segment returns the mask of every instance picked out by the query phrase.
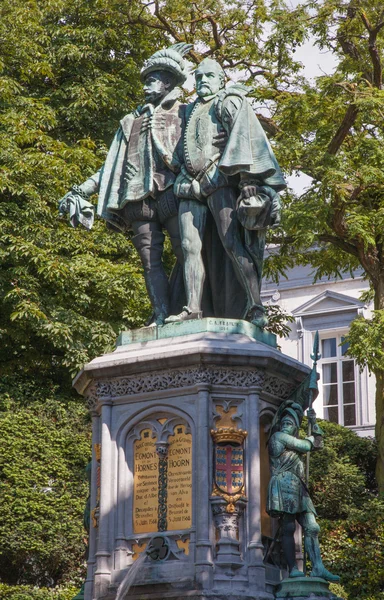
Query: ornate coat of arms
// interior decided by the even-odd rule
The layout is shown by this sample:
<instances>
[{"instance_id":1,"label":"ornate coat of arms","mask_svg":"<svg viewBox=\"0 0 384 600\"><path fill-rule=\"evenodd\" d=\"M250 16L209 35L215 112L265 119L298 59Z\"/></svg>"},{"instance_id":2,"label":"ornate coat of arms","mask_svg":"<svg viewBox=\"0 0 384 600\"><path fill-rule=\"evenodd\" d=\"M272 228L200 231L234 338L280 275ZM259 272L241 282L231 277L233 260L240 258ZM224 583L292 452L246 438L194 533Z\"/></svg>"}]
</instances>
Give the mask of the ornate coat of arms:
<instances>
[{"instance_id":1,"label":"ornate coat of arms","mask_svg":"<svg viewBox=\"0 0 384 600\"><path fill-rule=\"evenodd\" d=\"M215 443L214 470L214 486L213 495L217 495L221 496L228 502L227 509L228 512L233 512L235 503L244 495L244 458L243 441L248 433L240 429L230 428L221 428L210 431Z\"/></svg>"},{"instance_id":2,"label":"ornate coat of arms","mask_svg":"<svg viewBox=\"0 0 384 600\"><path fill-rule=\"evenodd\" d=\"M216 445L215 452L215 482L219 490L224 492L227 494L237 494L243 487L244 483L243 470L244 462L242 446L237 446L230 444L226 445Z\"/></svg>"}]
</instances>

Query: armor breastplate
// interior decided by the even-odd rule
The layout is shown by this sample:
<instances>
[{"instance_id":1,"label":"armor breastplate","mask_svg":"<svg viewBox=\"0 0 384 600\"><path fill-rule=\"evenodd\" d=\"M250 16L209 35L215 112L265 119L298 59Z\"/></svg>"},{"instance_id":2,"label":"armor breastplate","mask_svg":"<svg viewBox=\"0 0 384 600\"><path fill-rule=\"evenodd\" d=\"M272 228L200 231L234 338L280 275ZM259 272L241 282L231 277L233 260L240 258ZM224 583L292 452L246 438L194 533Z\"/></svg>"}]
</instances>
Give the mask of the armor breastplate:
<instances>
[{"instance_id":1,"label":"armor breastplate","mask_svg":"<svg viewBox=\"0 0 384 600\"><path fill-rule=\"evenodd\" d=\"M213 138L220 132L224 130L216 115L215 102L215 98L207 102L197 101L193 109L187 124L184 141L184 153L185 163L188 171L195 177L216 159L220 156L217 148L213 144Z\"/></svg>"}]
</instances>

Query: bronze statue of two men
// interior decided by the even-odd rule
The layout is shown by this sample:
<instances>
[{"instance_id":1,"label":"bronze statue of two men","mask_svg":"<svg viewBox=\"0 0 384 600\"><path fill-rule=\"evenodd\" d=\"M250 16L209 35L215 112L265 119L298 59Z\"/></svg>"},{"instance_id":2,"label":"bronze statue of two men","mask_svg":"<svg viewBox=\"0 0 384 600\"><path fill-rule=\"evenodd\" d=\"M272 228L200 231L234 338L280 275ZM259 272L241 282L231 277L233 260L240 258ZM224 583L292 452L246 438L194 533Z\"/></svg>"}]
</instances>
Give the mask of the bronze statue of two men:
<instances>
[{"instance_id":1,"label":"bronze statue of two men","mask_svg":"<svg viewBox=\"0 0 384 600\"><path fill-rule=\"evenodd\" d=\"M146 285L153 310L152 325L206 316L244 318L261 327L268 324L260 294L266 228L278 224L280 216L280 203L278 194L286 185L268 140L246 96L250 88L235 84L226 88L224 72L216 60L204 59L195 70L197 100L185 106L179 102L180 88L188 76L184 57L192 47L181 43L157 52L148 59L140 72L144 86L145 104L123 118L101 169L81 185L74 187L61 201L60 208L62 212L70 211L72 224L81 223L92 226L91 206L87 199L94 193L99 193L97 212L115 230L130 234L142 261ZM168 232L177 262L175 271L169 282L162 264L164 229Z\"/></svg>"}]
</instances>

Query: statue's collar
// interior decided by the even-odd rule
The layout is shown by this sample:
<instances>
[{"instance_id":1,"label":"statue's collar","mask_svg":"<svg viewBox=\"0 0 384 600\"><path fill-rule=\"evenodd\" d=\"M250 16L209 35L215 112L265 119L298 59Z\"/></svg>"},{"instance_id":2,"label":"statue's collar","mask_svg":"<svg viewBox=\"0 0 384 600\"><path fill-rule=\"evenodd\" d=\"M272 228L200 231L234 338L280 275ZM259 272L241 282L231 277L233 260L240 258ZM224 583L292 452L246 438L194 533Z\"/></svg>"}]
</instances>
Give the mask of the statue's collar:
<instances>
[{"instance_id":1,"label":"statue's collar","mask_svg":"<svg viewBox=\"0 0 384 600\"><path fill-rule=\"evenodd\" d=\"M149 103L141 107L141 113L147 111L151 113L160 107L167 109L171 108L174 103L179 97L182 91L180 87L176 87L164 97L158 106L156 107Z\"/></svg>"},{"instance_id":2,"label":"statue's collar","mask_svg":"<svg viewBox=\"0 0 384 600\"><path fill-rule=\"evenodd\" d=\"M180 87L176 87L164 97L160 104L161 107L167 108L171 106L180 96L182 92L181 88Z\"/></svg>"}]
</instances>

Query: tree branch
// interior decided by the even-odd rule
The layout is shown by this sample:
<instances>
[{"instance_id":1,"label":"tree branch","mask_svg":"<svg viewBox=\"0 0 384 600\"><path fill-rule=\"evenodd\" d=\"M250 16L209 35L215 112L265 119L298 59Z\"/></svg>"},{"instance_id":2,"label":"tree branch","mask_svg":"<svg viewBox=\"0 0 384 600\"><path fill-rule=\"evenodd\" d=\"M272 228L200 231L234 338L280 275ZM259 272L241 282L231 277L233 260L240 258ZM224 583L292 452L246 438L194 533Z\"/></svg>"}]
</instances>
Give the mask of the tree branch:
<instances>
[{"instance_id":1,"label":"tree branch","mask_svg":"<svg viewBox=\"0 0 384 600\"><path fill-rule=\"evenodd\" d=\"M319 241L324 242L330 243L335 246L344 251L356 257L360 257L356 246L339 238L340 237L333 236L329 234L324 234L318 236Z\"/></svg>"},{"instance_id":2,"label":"tree branch","mask_svg":"<svg viewBox=\"0 0 384 600\"><path fill-rule=\"evenodd\" d=\"M259 113L255 113L260 122L263 128L269 135L273 137L274 136L280 131L279 127L275 124L273 120Z\"/></svg>"},{"instance_id":3,"label":"tree branch","mask_svg":"<svg viewBox=\"0 0 384 600\"><path fill-rule=\"evenodd\" d=\"M155 0L155 3L154 14L157 18L163 25L166 30L170 33L177 42L183 42L176 29L171 25L169 23L163 16L160 11L159 0Z\"/></svg>"},{"instance_id":4,"label":"tree branch","mask_svg":"<svg viewBox=\"0 0 384 600\"><path fill-rule=\"evenodd\" d=\"M355 104L351 104L348 108L342 122L330 143L329 144L327 150L328 154L336 155L342 144L356 120L358 114L358 110Z\"/></svg>"},{"instance_id":5,"label":"tree branch","mask_svg":"<svg viewBox=\"0 0 384 600\"><path fill-rule=\"evenodd\" d=\"M373 70L373 83L378 89L382 89L382 69L380 57L376 42L378 33L382 29L384 25L384 21L379 22L375 27L372 26L367 16L364 11L361 11L361 19L369 34L368 47L370 55L372 60Z\"/></svg>"},{"instance_id":6,"label":"tree branch","mask_svg":"<svg viewBox=\"0 0 384 600\"><path fill-rule=\"evenodd\" d=\"M207 20L211 23L212 28L213 38L215 42L215 50L216 50L220 49L223 44L220 38L218 27L216 22L212 16L207 16Z\"/></svg>"}]
</instances>

